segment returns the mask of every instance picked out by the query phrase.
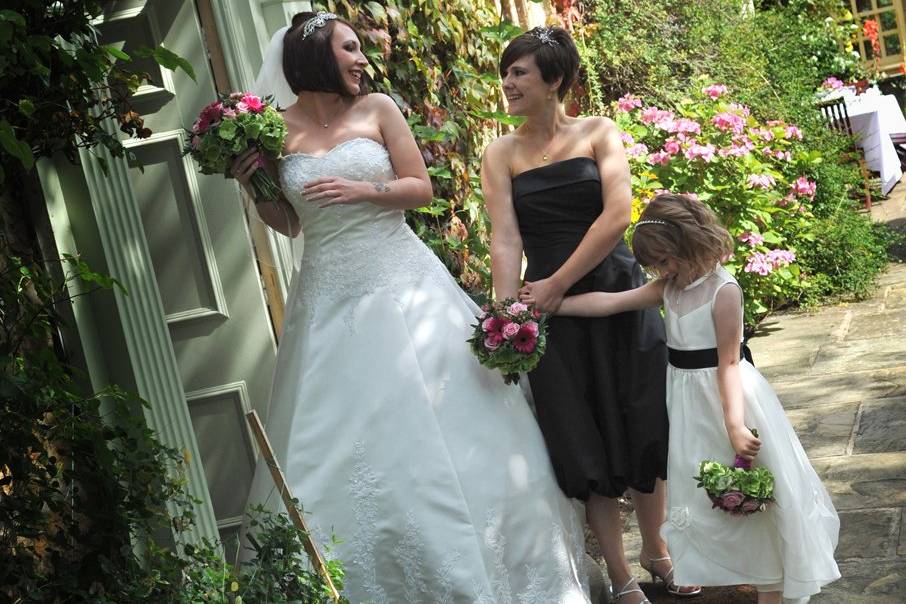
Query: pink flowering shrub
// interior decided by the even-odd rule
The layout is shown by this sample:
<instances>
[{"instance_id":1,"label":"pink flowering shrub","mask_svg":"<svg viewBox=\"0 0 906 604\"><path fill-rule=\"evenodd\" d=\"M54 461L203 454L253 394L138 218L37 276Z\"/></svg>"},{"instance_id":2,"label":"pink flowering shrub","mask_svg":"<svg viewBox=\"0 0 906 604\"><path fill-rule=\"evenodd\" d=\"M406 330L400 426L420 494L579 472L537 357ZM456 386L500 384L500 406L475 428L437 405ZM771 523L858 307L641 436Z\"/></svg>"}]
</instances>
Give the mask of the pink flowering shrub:
<instances>
[{"instance_id":1,"label":"pink flowering shrub","mask_svg":"<svg viewBox=\"0 0 906 604\"><path fill-rule=\"evenodd\" d=\"M653 106L629 94L616 103L616 120L621 129L632 173L634 222L647 201L661 190L695 194L719 215L736 242L735 253L724 262L744 288L746 299L745 317L747 325L754 325L760 317L779 304L799 298L808 284L796 261L796 243L812 237L809 233L810 205L816 194L816 183L807 176L821 157L804 147L802 131L796 126L779 120L759 122L744 105L733 102L731 92L720 83L702 86L698 97L684 100L671 110Z\"/></svg>"}]
</instances>

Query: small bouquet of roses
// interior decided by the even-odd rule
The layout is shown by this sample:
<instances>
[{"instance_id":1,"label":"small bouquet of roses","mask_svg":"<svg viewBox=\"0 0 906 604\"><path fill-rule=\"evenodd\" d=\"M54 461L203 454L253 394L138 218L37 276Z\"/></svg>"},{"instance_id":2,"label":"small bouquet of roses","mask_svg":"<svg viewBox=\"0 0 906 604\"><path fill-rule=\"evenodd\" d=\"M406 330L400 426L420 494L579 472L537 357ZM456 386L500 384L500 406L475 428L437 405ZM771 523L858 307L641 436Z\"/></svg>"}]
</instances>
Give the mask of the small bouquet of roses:
<instances>
[{"instance_id":1,"label":"small bouquet of roses","mask_svg":"<svg viewBox=\"0 0 906 604\"><path fill-rule=\"evenodd\" d=\"M737 455L732 466L728 466L715 461L707 460L701 462L698 476L693 478L698 481L698 488L704 488L714 507L734 515L748 515L765 509L767 504L774 502L774 476L767 468L751 468L751 462ZM752 429L753 434L757 437L757 431Z\"/></svg>"},{"instance_id":2,"label":"small bouquet of roses","mask_svg":"<svg viewBox=\"0 0 906 604\"><path fill-rule=\"evenodd\" d=\"M255 147L263 154L275 160L280 156L287 132L285 122L271 103L271 97L261 98L247 92L233 92L204 107L187 135L184 153L189 154L199 165L202 174L223 174L229 176L230 165L237 156L248 149ZM252 176L251 183L256 195L256 200L276 201L280 194L280 188L265 170L257 169Z\"/></svg>"},{"instance_id":3,"label":"small bouquet of roses","mask_svg":"<svg viewBox=\"0 0 906 604\"><path fill-rule=\"evenodd\" d=\"M546 342L546 317L527 305L511 298L483 307L484 314L479 317L472 336L468 341L481 364L489 368L501 370L506 383L510 384L519 382L519 373L529 371L535 368L544 353Z\"/></svg>"}]
</instances>

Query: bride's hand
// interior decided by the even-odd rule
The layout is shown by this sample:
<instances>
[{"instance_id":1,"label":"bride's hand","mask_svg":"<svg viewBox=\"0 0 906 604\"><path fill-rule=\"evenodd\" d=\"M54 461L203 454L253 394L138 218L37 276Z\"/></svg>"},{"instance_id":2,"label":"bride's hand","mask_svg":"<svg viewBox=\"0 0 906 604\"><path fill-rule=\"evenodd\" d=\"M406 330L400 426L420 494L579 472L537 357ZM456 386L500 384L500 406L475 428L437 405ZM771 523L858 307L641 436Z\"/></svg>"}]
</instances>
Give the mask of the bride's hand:
<instances>
[{"instance_id":1,"label":"bride's hand","mask_svg":"<svg viewBox=\"0 0 906 604\"><path fill-rule=\"evenodd\" d=\"M534 304L538 311L552 313L558 310L563 300L565 292L561 291L550 279L543 279L535 282L526 282L524 286L518 291L518 297L521 302L528 304Z\"/></svg>"},{"instance_id":2,"label":"bride's hand","mask_svg":"<svg viewBox=\"0 0 906 604\"><path fill-rule=\"evenodd\" d=\"M276 167L271 160L257 149L253 147L243 152L234 159L229 170L229 174L233 177L245 188L250 191L250 181L253 174L259 169L263 169L274 178L277 173Z\"/></svg>"},{"instance_id":3,"label":"bride's hand","mask_svg":"<svg viewBox=\"0 0 906 604\"><path fill-rule=\"evenodd\" d=\"M373 197L374 191L374 185L367 182L350 180L338 177L323 177L305 183L303 190L303 199L308 202L317 202L320 208L341 204L352 204L364 201L369 198L369 192Z\"/></svg>"}]
</instances>

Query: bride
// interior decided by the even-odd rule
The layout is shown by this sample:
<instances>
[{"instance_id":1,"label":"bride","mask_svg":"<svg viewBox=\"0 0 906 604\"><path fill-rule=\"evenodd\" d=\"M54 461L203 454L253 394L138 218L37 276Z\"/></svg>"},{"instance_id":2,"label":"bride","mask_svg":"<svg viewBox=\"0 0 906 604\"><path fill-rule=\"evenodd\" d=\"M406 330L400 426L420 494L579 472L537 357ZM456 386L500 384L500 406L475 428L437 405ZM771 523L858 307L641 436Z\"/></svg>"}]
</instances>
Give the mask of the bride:
<instances>
[{"instance_id":1,"label":"bride","mask_svg":"<svg viewBox=\"0 0 906 604\"><path fill-rule=\"evenodd\" d=\"M331 13L301 13L272 39L263 73L273 75L260 92L285 97L288 134L280 166L269 165L254 151L238 157L231 171L247 189L250 176L261 164L281 180L284 198L255 206L268 225L292 238L304 230L305 253L290 290L266 426L277 457L319 543L333 532L341 540L329 554L342 560L346 569L345 594L352 602L394 603L587 603L583 534L578 509L559 491L538 427L520 390L478 365L465 342L478 310L439 261L406 225L403 210L429 204L433 193L421 155L400 111L388 96L366 93L363 73L367 63L354 28ZM258 465L249 503L279 502L265 467Z\"/></svg>"}]
</instances>

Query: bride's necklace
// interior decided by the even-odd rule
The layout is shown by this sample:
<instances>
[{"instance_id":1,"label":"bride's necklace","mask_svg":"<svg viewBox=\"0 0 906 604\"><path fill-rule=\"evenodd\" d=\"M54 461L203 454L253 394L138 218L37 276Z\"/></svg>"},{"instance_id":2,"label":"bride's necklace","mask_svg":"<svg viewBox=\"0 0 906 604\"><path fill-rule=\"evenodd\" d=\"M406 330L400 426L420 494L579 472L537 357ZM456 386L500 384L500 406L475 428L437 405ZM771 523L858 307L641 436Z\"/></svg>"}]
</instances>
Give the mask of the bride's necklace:
<instances>
[{"instance_id":1,"label":"bride's necklace","mask_svg":"<svg viewBox=\"0 0 906 604\"><path fill-rule=\"evenodd\" d=\"M307 109L303 108L303 112L312 120L320 125L325 129L327 129L332 121L333 121L339 116L340 112L344 109L345 103L341 100L337 108L327 121L322 122L318 120L314 112Z\"/></svg>"}]
</instances>

